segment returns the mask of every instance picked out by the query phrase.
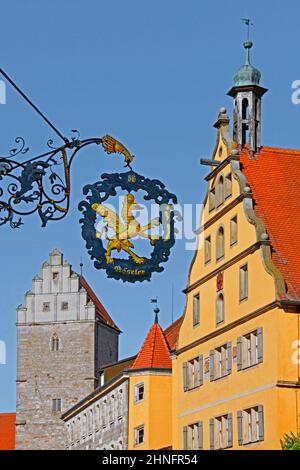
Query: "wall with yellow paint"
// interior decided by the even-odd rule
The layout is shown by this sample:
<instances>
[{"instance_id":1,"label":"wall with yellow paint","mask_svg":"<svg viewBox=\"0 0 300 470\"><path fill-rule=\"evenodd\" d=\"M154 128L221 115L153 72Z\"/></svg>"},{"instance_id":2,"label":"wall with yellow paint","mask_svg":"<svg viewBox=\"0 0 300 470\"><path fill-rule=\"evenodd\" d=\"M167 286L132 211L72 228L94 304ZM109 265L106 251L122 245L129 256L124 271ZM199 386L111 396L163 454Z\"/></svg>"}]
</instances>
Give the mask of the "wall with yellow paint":
<instances>
[{"instance_id":1,"label":"wall with yellow paint","mask_svg":"<svg viewBox=\"0 0 300 470\"><path fill-rule=\"evenodd\" d=\"M150 371L142 374L134 375L131 373L129 381L129 421L128 448L132 450L141 450L158 449L170 446L172 439L172 375L168 373ZM145 434L144 444L134 446L134 429L144 424ZM144 400L138 403L134 403L134 392L135 386L142 382L145 384L145 395Z\"/></svg>"}]
</instances>

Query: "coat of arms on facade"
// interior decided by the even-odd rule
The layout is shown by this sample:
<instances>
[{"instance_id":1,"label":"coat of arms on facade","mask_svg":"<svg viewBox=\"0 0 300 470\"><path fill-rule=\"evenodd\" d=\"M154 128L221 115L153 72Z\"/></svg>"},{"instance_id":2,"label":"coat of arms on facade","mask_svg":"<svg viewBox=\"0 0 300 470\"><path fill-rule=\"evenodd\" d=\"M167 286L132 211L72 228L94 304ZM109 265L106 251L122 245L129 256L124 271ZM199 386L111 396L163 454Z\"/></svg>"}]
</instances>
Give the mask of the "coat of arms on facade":
<instances>
[{"instance_id":1,"label":"coat of arms on facade","mask_svg":"<svg viewBox=\"0 0 300 470\"><path fill-rule=\"evenodd\" d=\"M171 249L175 242L174 213L174 206L177 202L176 196L168 192L162 182L156 179L152 180L136 173L130 167L133 157L123 145L108 135L103 143L104 149L109 153L123 153L130 170L124 173L103 174L98 182L85 186L83 190L86 200L80 203L79 208L83 213L83 217L80 221L82 225L82 236L86 242L86 246L96 268L106 270L108 277L130 282L150 280L152 273L164 271L160 263L168 261Z\"/></svg>"}]
</instances>

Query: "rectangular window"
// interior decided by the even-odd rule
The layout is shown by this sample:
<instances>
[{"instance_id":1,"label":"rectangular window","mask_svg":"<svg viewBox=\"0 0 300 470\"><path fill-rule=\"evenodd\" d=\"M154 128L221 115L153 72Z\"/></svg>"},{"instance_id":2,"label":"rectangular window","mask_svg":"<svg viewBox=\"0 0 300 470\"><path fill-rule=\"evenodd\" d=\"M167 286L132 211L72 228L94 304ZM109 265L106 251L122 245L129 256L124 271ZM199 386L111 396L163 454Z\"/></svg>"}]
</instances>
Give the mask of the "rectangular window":
<instances>
[{"instance_id":1,"label":"rectangular window","mask_svg":"<svg viewBox=\"0 0 300 470\"><path fill-rule=\"evenodd\" d=\"M214 450L224 449L228 448L232 446L232 414L228 414L213 419L212 423L213 429L211 438L213 438L213 444L211 441L211 448L216 449Z\"/></svg>"},{"instance_id":2,"label":"rectangular window","mask_svg":"<svg viewBox=\"0 0 300 470\"><path fill-rule=\"evenodd\" d=\"M60 412L62 408L61 407L61 399L59 398L55 398L57 399L52 399L52 412Z\"/></svg>"},{"instance_id":3,"label":"rectangular window","mask_svg":"<svg viewBox=\"0 0 300 470\"><path fill-rule=\"evenodd\" d=\"M195 326L199 325L200 321L200 295L198 294L193 297L193 326Z\"/></svg>"},{"instance_id":4,"label":"rectangular window","mask_svg":"<svg viewBox=\"0 0 300 470\"><path fill-rule=\"evenodd\" d=\"M226 199L232 196L232 177L231 173L227 175L225 179L225 199Z\"/></svg>"},{"instance_id":5,"label":"rectangular window","mask_svg":"<svg viewBox=\"0 0 300 470\"><path fill-rule=\"evenodd\" d=\"M205 264L210 262L211 260L211 236L208 236L205 240Z\"/></svg>"},{"instance_id":6,"label":"rectangular window","mask_svg":"<svg viewBox=\"0 0 300 470\"><path fill-rule=\"evenodd\" d=\"M244 410L237 412L238 422L238 440L240 445L244 445L264 440L263 414L263 407L260 405Z\"/></svg>"},{"instance_id":7,"label":"rectangular window","mask_svg":"<svg viewBox=\"0 0 300 470\"><path fill-rule=\"evenodd\" d=\"M136 385L135 384L134 391L134 403L138 403L144 400L145 392L145 388L144 383L140 383Z\"/></svg>"},{"instance_id":8,"label":"rectangular window","mask_svg":"<svg viewBox=\"0 0 300 470\"><path fill-rule=\"evenodd\" d=\"M237 243L238 239L238 229L237 220L237 216L236 216L232 218L230 222L230 245L232 246Z\"/></svg>"},{"instance_id":9,"label":"rectangular window","mask_svg":"<svg viewBox=\"0 0 300 470\"><path fill-rule=\"evenodd\" d=\"M202 450L203 448L203 428L202 421L189 425L184 428L184 449L187 450Z\"/></svg>"},{"instance_id":10,"label":"rectangular window","mask_svg":"<svg viewBox=\"0 0 300 470\"><path fill-rule=\"evenodd\" d=\"M53 271L52 276L53 281L57 281L59 277L59 273L58 272L54 272Z\"/></svg>"},{"instance_id":11,"label":"rectangular window","mask_svg":"<svg viewBox=\"0 0 300 470\"><path fill-rule=\"evenodd\" d=\"M50 310L50 302L44 302L43 305L43 312L49 312Z\"/></svg>"},{"instance_id":12,"label":"rectangular window","mask_svg":"<svg viewBox=\"0 0 300 470\"><path fill-rule=\"evenodd\" d=\"M191 390L202 385L203 383L203 356L199 355L198 357L191 360L183 364L183 373L184 391Z\"/></svg>"},{"instance_id":13,"label":"rectangular window","mask_svg":"<svg viewBox=\"0 0 300 470\"><path fill-rule=\"evenodd\" d=\"M240 268L240 272L239 281L240 282L239 289L239 299L240 301L244 300L248 298L248 267L249 266L245 265Z\"/></svg>"},{"instance_id":14,"label":"rectangular window","mask_svg":"<svg viewBox=\"0 0 300 470\"><path fill-rule=\"evenodd\" d=\"M211 211L215 209L215 191L214 187L211 191L210 189L209 196L209 211Z\"/></svg>"},{"instance_id":15,"label":"rectangular window","mask_svg":"<svg viewBox=\"0 0 300 470\"><path fill-rule=\"evenodd\" d=\"M232 370L232 363L231 342L229 342L215 349L210 352L210 380L216 380L226 376L230 374Z\"/></svg>"},{"instance_id":16,"label":"rectangular window","mask_svg":"<svg viewBox=\"0 0 300 470\"><path fill-rule=\"evenodd\" d=\"M247 368L256 365L261 362L263 358L262 343L262 328L258 328L258 329L237 339L237 366L238 370L246 369Z\"/></svg>"},{"instance_id":17,"label":"rectangular window","mask_svg":"<svg viewBox=\"0 0 300 470\"><path fill-rule=\"evenodd\" d=\"M61 310L66 311L68 310L69 306L68 302L62 302L61 305Z\"/></svg>"},{"instance_id":18,"label":"rectangular window","mask_svg":"<svg viewBox=\"0 0 300 470\"><path fill-rule=\"evenodd\" d=\"M145 434L144 430L144 426L140 426L134 429L134 446L136 446L140 445L144 443Z\"/></svg>"}]
</instances>

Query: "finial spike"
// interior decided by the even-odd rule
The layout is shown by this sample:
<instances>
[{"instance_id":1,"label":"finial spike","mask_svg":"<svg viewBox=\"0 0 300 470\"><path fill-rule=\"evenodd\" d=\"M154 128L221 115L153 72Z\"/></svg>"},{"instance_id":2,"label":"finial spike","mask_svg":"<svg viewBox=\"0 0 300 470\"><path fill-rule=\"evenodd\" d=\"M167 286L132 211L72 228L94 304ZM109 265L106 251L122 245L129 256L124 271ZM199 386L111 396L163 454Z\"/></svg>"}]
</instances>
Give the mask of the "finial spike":
<instances>
[{"instance_id":1,"label":"finial spike","mask_svg":"<svg viewBox=\"0 0 300 470\"><path fill-rule=\"evenodd\" d=\"M157 298L152 298L150 301L150 303L152 303L156 304L156 308L155 306L154 310L155 315L154 324L158 324L158 315L160 311L160 310L157 305L158 303L158 298L156 297Z\"/></svg>"}]
</instances>

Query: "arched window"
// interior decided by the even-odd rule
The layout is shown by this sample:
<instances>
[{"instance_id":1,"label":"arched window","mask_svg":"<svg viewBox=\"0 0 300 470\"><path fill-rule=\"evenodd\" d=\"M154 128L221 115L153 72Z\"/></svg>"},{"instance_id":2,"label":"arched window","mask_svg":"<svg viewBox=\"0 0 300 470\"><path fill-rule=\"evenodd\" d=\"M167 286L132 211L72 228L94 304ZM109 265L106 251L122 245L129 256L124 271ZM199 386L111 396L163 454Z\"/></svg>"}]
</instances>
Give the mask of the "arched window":
<instances>
[{"instance_id":1,"label":"arched window","mask_svg":"<svg viewBox=\"0 0 300 470\"><path fill-rule=\"evenodd\" d=\"M218 207L223 204L224 200L224 179L222 175L221 175L216 186L216 207Z\"/></svg>"},{"instance_id":2,"label":"arched window","mask_svg":"<svg viewBox=\"0 0 300 470\"><path fill-rule=\"evenodd\" d=\"M218 324L224 321L225 316L224 315L224 297L223 293L219 293L217 296L216 303L216 323Z\"/></svg>"},{"instance_id":3,"label":"arched window","mask_svg":"<svg viewBox=\"0 0 300 470\"><path fill-rule=\"evenodd\" d=\"M249 126L248 128L249 110L249 103L247 98L244 98L242 102L242 121L243 119L242 126L242 146L243 146L248 143L248 134Z\"/></svg>"},{"instance_id":4,"label":"arched window","mask_svg":"<svg viewBox=\"0 0 300 470\"><path fill-rule=\"evenodd\" d=\"M60 343L59 339L56 333L54 334L53 335L51 339L51 350L52 352L59 351Z\"/></svg>"},{"instance_id":5,"label":"arched window","mask_svg":"<svg viewBox=\"0 0 300 470\"><path fill-rule=\"evenodd\" d=\"M217 260L222 259L220 258L224 257L225 251L225 244L224 229L223 227L219 227L216 238L216 256Z\"/></svg>"}]
</instances>

